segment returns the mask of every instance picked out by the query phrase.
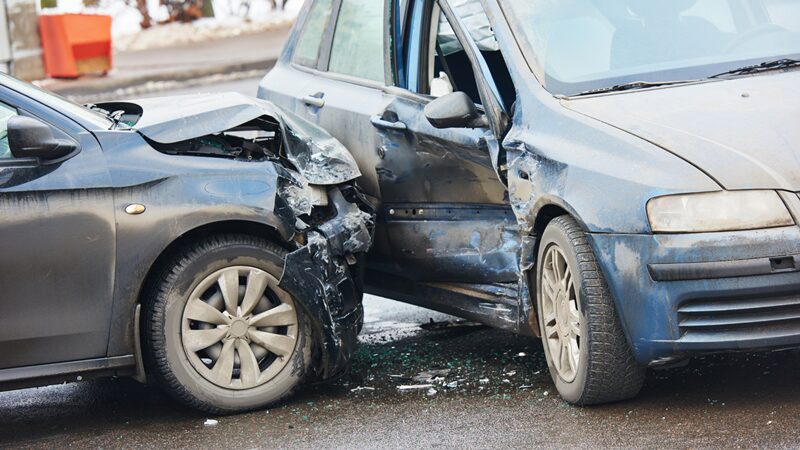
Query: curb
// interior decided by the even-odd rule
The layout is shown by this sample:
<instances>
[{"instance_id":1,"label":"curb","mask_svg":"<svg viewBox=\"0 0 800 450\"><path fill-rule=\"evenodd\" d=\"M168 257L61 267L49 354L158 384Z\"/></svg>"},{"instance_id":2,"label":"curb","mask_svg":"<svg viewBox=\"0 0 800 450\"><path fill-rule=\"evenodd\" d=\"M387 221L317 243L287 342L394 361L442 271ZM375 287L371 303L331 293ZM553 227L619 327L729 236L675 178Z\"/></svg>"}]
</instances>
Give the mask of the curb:
<instances>
[{"instance_id":1,"label":"curb","mask_svg":"<svg viewBox=\"0 0 800 450\"><path fill-rule=\"evenodd\" d=\"M148 91L146 85L156 82L185 82L201 78L224 74L233 74L242 72L263 71L264 74L276 64L277 59L270 59L230 64L204 68L163 72L150 75L114 78L88 78L71 81L48 81L37 84L42 88L66 97L75 98L83 98L108 94L121 89L130 89L144 92Z\"/></svg>"}]
</instances>

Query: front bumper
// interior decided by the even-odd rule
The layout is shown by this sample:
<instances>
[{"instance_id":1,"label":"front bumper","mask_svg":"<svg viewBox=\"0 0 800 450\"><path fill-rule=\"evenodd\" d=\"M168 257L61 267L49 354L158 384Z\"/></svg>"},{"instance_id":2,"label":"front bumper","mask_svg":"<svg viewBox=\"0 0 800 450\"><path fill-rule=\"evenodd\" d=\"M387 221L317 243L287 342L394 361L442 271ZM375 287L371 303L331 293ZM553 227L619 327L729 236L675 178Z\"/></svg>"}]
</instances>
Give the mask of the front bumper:
<instances>
[{"instance_id":1,"label":"front bumper","mask_svg":"<svg viewBox=\"0 0 800 450\"><path fill-rule=\"evenodd\" d=\"M614 297L620 318L637 360L644 364L664 363L698 353L800 346L800 226L764 230L721 233L670 235L642 235L590 234L589 239Z\"/></svg>"}]
</instances>

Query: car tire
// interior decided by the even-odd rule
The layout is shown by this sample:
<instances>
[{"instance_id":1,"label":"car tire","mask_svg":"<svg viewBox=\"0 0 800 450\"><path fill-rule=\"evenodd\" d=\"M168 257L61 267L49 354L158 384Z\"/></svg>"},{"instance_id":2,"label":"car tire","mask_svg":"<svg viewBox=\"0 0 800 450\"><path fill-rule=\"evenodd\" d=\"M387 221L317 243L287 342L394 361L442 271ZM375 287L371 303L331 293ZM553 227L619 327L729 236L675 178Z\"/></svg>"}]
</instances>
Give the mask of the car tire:
<instances>
[{"instance_id":1,"label":"car tire","mask_svg":"<svg viewBox=\"0 0 800 450\"><path fill-rule=\"evenodd\" d=\"M536 270L536 304L540 333L549 370L560 396L569 403L577 405L592 405L624 400L637 396L644 382L646 369L635 361L616 312L612 296L584 232L576 221L569 216L560 216L550 222L540 240Z\"/></svg>"},{"instance_id":2,"label":"car tire","mask_svg":"<svg viewBox=\"0 0 800 450\"><path fill-rule=\"evenodd\" d=\"M263 239L245 235L220 235L206 238L184 248L167 264L152 286L146 299L142 334L144 354L149 375L172 396L190 407L214 414L228 414L269 407L281 402L294 393L305 381L312 358L312 332L301 304L276 285L282 273L286 251L280 247Z\"/></svg>"}]
</instances>

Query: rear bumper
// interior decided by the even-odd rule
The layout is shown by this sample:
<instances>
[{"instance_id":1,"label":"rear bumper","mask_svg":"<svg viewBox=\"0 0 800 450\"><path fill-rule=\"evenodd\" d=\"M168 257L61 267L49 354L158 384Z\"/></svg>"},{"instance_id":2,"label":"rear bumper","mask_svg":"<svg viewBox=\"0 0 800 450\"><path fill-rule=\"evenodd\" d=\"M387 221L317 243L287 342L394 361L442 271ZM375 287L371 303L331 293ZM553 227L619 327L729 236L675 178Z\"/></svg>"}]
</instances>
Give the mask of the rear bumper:
<instances>
[{"instance_id":1,"label":"rear bumper","mask_svg":"<svg viewBox=\"0 0 800 450\"><path fill-rule=\"evenodd\" d=\"M786 227L777 229L724 233L673 235L631 235L591 234L589 238L613 295L627 336L638 361L644 364L658 364L700 353L800 346L800 227Z\"/></svg>"}]
</instances>

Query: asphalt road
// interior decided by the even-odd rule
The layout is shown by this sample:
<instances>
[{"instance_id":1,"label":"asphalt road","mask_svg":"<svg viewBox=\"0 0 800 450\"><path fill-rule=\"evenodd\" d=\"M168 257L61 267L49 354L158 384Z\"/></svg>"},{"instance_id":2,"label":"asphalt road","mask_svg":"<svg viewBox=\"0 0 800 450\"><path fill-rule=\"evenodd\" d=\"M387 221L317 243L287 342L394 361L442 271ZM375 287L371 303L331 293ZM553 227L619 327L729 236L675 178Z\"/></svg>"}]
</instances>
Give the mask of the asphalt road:
<instances>
[{"instance_id":1,"label":"asphalt road","mask_svg":"<svg viewBox=\"0 0 800 450\"><path fill-rule=\"evenodd\" d=\"M347 376L327 385L309 386L284 405L270 410L229 417L209 417L178 405L156 388L142 386L130 380L103 380L0 393L0 446L51 448L399 448L420 447L451 448L596 447L745 447L800 448L800 351L698 357L685 367L650 373L642 394L634 401L592 408L574 408L559 400L552 387L539 342L488 328L464 325L429 331L418 328L423 322L448 320L448 316L370 296L365 303L367 316L362 342ZM444 370L430 388L402 392L398 386L418 383L409 378L433 369ZM191 89L253 93L257 79ZM217 420L216 426L205 425L207 419Z\"/></svg>"}]
</instances>

